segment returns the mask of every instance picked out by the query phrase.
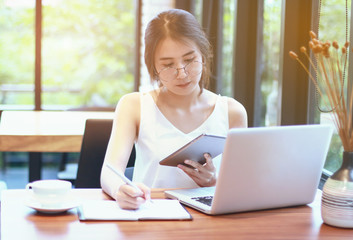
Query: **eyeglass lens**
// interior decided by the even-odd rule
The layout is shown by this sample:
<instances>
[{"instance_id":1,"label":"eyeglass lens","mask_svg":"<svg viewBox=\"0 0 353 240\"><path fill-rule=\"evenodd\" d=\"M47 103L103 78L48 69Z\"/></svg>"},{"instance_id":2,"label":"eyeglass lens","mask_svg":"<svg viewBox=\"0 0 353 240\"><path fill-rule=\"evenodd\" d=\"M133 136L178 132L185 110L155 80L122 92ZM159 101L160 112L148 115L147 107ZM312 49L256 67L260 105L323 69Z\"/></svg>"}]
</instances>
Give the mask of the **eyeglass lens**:
<instances>
[{"instance_id":1,"label":"eyeglass lens","mask_svg":"<svg viewBox=\"0 0 353 240\"><path fill-rule=\"evenodd\" d=\"M185 75L186 73L188 77L193 77L199 75L202 71L203 64L202 63L197 61L193 61L182 68L177 69L173 67L168 67L161 70L159 74L160 79L166 81L170 81L175 80L178 74L178 71L185 71Z\"/></svg>"}]
</instances>

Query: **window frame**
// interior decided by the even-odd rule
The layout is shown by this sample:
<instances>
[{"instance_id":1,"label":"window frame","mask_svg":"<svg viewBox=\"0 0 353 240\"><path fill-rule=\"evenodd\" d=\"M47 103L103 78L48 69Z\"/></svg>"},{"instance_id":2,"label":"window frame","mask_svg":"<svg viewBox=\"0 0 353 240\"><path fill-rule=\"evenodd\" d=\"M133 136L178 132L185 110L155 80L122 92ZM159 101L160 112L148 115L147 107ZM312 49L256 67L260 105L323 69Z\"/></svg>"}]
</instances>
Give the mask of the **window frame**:
<instances>
[{"instance_id":1,"label":"window frame","mask_svg":"<svg viewBox=\"0 0 353 240\"><path fill-rule=\"evenodd\" d=\"M319 0L282 0L280 53L279 72L278 121L279 125L313 124L316 109L315 88L306 73L298 63L290 58L288 54L290 50L299 51L300 47L307 44L309 40L309 30L318 29L318 17ZM233 97L243 104L248 114L248 127L255 127L260 126L261 120L261 64L263 24L264 0L234 0L236 12L233 20L235 28L234 34L232 86L231 92ZM214 74L211 80L209 89L217 93L222 93L222 64L223 58L222 54L223 22L223 0L202 1L201 24L209 38L213 48L214 59L212 68ZM35 70L34 75L35 95L35 103L34 110L42 110L42 80L41 69L42 57L42 0L35 0ZM136 25L135 34L136 38L135 59L134 91L138 91L140 85L141 69L142 10L143 0L136 0ZM183 9L195 14L197 0L177 0L174 7ZM353 76L353 53L349 50L348 76ZM348 89L353 88L353 78L348 78ZM323 172L323 180L327 179L330 174L327 170ZM353 33L353 20L351 16L349 33ZM351 44L353 41L353 34L349 34ZM307 67L312 71L311 66L307 63ZM351 14L353 9L353 5L351 3Z\"/></svg>"},{"instance_id":2,"label":"window frame","mask_svg":"<svg viewBox=\"0 0 353 240\"><path fill-rule=\"evenodd\" d=\"M34 110L43 110L42 105L42 10L43 12L42 4L42 0L36 0L35 3L35 61L34 84L34 96L35 100L34 104ZM141 63L140 61L141 57L141 53L138 46L141 46L141 35L142 17L142 13L141 9L143 0L135 0L135 12L137 16L135 26L135 42L136 46L134 56L135 54L135 66L136 66L134 74L134 85L133 90L137 92L140 84L140 69Z\"/></svg>"}]
</instances>

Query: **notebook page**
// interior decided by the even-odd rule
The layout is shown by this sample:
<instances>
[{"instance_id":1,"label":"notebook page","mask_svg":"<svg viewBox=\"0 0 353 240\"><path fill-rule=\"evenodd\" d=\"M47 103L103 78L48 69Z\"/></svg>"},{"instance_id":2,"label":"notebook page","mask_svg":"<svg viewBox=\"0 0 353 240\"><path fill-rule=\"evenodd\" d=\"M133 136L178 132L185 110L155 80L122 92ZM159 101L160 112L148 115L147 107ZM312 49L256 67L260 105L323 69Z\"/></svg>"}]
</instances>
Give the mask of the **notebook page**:
<instances>
[{"instance_id":1,"label":"notebook page","mask_svg":"<svg viewBox=\"0 0 353 240\"><path fill-rule=\"evenodd\" d=\"M140 207L139 212L139 219L142 220L149 220L164 219L168 220L176 219L174 220L181 219L179 220L186 219L191 219L191 216L185 208L180 204L178 200L156 199L154 199L153 202L148 202Z\"/></svg>"},{"instance_id":2,"label":"notebook page","mask_svg":"<svg viewBox=\"0 0 353 240\"><path fill-rule=\"evenodd\" d=\"M187 211L177 200L159 199L153 199L152 203L148 201L145 204L141 205L139 209L135 210L129 210L121 209L115 201L100 200L96 200L86 201L79 207L78 212L80 220L123 220L127 221L148 220L174 220L172 219L178 220L191 219L191 215Z\"/></svg>"}]
</instances>

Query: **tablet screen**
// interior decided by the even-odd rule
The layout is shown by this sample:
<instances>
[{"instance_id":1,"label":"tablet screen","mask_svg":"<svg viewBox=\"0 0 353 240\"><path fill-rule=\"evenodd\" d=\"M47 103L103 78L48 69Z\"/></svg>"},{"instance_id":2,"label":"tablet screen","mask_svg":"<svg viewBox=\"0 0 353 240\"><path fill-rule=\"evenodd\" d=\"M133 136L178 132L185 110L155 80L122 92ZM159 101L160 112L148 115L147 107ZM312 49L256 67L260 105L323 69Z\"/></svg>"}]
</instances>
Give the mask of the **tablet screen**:
<instances>
[{"instance_id":1,"label":"tablet screen","mask_svg":"<svg viewBox=\"0 0 353 240\"><path fill-rule=\"evenodd\" d=\"M202 134L185 145L164 159L159 162L161 165L174 166L181 164L185 165L183 161L187 159L199 162L200 164L204 164L206 161L203 153L209 153L213 159L223 152L224 147L226 139L225 137L212 135Z\"/></svg>"}]
</instances>

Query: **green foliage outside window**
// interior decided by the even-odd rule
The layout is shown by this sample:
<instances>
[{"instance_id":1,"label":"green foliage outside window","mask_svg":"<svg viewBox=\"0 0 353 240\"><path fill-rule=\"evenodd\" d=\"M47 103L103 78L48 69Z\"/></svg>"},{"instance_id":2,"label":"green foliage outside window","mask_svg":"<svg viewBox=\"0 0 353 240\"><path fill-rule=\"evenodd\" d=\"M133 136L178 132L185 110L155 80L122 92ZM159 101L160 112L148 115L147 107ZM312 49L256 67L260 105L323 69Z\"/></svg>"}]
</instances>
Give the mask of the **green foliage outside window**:
<instances>
[{"instance_id":1,"label":"green foliage outside window","mask_svg":"<svg viewBox=\"0 0 353 240\"><path fill-rule=\"evenodd\" d=\"M234 41L234 33L235 5L233 0L224 0L224 9L223 22L224 26L223 31L223 62L222 67L223 67L222 71L223 81L222 86L223 84L222 94L228 96L232 96L231 88L232 90L233 60L232 62L234 51L233 53Z\"/></svg>"},{"instance_id":2,"label":"green foliage outside window","mask_svg":"<svg viewBox=\"0 0 353 240\"><path fill-rule=\"evenodd\" d=\"M135 30L135 11L134 1L126 0L79 0L71 1L65 0L63 1L49 1L43 2L42 37L42 99L43 108L50 105L52 109L56 106L72 107L84 105L115 105L122 95L133 90L134 82ZM23 0L23 6L8 6L4 4L9 1L0 0L0 85L8 84L16 91L7 95L0 104L33 104L34 100L33 92L34 78L34 6L27 6Z\"/></svg>"},{"instance_id":3,"label":"green foliage outside window","mask_svg":"<svg viewBox=\"0 0 353 240\"><path fill-rule=\"evenodd\" d=\"M34 95L32 91L24 92L21 94L15 94L6 91L10 86L8 85L27 86L33 84L34 80L34 8L30 6L16 7L6 6L4 0L0 0L0 85L1 89L0 94L0 104L9 103L27 105L33 105L34 101Z\"/></svg>"},{"instance_id":4,"label":"green foliage outside window","mask_svg":"<svg viewBox=\"0 0 353 240\"><path fill-rule=\"evenodd\" d=\"M58 87L59 94L44 94L43 104L92 105L115 105L122 95L133 90L134 76L135 22L134 1L126 1L110 0L103 1L95 0L77 0L73 1L63 1L60 5L44 6L43 13L43 87ZM72 90L73 94L67 94L68 90Z\"/></svg>"}]
</instances>

